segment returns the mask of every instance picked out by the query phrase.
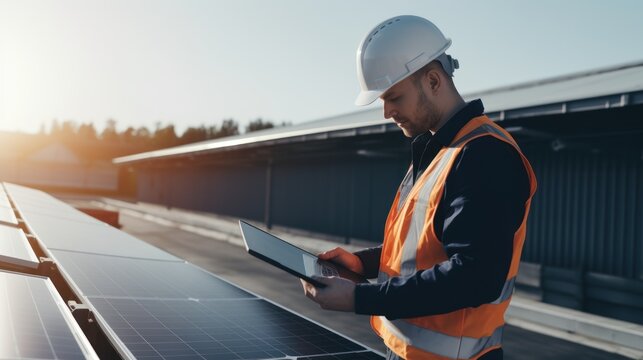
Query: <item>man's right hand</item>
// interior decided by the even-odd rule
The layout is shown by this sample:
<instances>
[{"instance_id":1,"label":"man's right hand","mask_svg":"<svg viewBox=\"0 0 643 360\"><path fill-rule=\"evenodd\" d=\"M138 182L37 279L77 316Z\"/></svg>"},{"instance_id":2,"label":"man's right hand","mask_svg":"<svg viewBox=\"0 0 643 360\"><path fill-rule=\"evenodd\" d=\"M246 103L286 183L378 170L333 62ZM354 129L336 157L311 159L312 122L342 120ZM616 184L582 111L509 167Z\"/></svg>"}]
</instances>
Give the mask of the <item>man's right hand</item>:
<instances>
[{"instance_id":1,"label":"man's right hand","mask_svg":"<svg viewBox=\"0 0 643 360\"><path fill-rule=\"evenodd\" d=\"M338 247L331 250L318 254L318 257L323 260L338 264L360 275L364 275L364 270L363 265L359 257L351 253L340 247Z\"/></svg>"}]
</instances>

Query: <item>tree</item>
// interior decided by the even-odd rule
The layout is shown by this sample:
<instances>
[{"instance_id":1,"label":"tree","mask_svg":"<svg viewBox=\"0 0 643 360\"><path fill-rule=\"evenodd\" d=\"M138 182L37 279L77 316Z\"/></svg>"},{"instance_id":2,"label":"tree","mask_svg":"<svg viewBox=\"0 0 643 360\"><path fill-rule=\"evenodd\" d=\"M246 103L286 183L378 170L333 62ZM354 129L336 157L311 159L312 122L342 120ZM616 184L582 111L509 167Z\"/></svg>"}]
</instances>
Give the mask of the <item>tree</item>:
<instances>
[{"instance_id":1,"label":"tree","mask_svg":"<svg viewBox=\"0 0 643 360\"><path fill-rule=\"evenodd\" d=\"M135 142L135 130L133 127L129 126L126 130L121 133L119 137L124 144L134 144Z\"/></svg>"},{"instance_id":2,"label":"tree","mask_svg":"<svg viewBox=\"0 0 643 360\"><path fill-rule=\"evenodd\" d=\"M207 128L206 129L206 133L207 139L214 139L216 138L219 131L216 126L217 125L213 125Z\"/></svg>"},{"instance_id":3,"label":"tree","mask_svg":"<svg viewBox=\"0 0 643 360\"><path fill-rule=\"evenodd\" d=\"M119 138L116 128L116 121L113 119L109 119L106 121L106 125L103 131L100 136L102 141L109 142L117 142Z\"/></svg>"},{"instance_id":4,"label":"tree","mask_svg":"<svg viewBox=\"0 0 643 360\"><path fill-rule=\"evenodd\" d=\"M247 133L260 130L272 128L275 127L273 123L269 121L264 122L261 118L257 118L257 119L252 121L246 126L245 131Z\"/></svg>"},{"instance_id":5,"label":"tree","mask_svg":"<svg viewBox=\"0 0 643 360\"><path fill-rule=\"evenodd\" d=\"M97 139L97 133L94 127L93 123L83 123L78 127L77 132L77 137L83 140L96 141Z\"/></svg>"},{"instance_id":6,"label":"tree","mask_svg":"<svg viewBox=\"0 0 643 360\"><path fill-rule=\"evenodd\" d=\"M152 137L152 146L155 148L164 148L174 146L177 144L178 139L175 132L174 125L169 124L168 126L162 127L158 126L154 133Z\"/></svg>"},{"instance_id":7,"label":"tree","mask_svg":"<svg viewBox=\"0 0 643 360\"><path fill-rule=\"evenodd\" d=\"M179 144L185 144L203 141L208 139L208 129L204 128L206 127L202 125L198 128L192 127L188 127L182 135L179 140Z\"/></svg>"},{"instance_id":8,"label":"tree","mask_svg":"<svg viewBox=\"0 0 643 360\"><path fill-rule=\"evenodd\" d=\"M229 136L238 135L239 133L238 126L237 122L233 119L225 119L222 124L218 131L215 133L213 138L220 138Z\"/></svg>"},{"instance_id":9,"label":"tree","mask_svg":"<svg viewBox=\"0 0 643 360\"><path fill-rule=\"evenodd\" d=\"M57 119L53 119L52 122L50 130L50 135L55 137L60 135L61 129L60 125Z\"/></svg>"}]
</instances>

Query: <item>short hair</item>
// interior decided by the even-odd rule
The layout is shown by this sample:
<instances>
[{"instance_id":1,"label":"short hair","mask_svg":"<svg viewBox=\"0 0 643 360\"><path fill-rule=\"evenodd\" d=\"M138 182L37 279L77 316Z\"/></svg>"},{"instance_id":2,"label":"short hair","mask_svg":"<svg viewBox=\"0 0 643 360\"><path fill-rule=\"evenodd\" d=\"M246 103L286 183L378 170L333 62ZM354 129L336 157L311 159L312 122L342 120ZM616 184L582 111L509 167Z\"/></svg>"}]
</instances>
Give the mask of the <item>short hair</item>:
<instances>
[{"instance_id":1,"label":"short hair","mask_svg":"<svg viewBox=\"0 0 643 360\"><path fill-rule=\"evenodd\" d=\"M417 87L421 87L421 83L420 83L422 75L431 70L436 69L439 71L452 83L452 78L444 69L440 61L434 60L423 66L411 75L412 80Z\"/></svg>"}]
</instances>

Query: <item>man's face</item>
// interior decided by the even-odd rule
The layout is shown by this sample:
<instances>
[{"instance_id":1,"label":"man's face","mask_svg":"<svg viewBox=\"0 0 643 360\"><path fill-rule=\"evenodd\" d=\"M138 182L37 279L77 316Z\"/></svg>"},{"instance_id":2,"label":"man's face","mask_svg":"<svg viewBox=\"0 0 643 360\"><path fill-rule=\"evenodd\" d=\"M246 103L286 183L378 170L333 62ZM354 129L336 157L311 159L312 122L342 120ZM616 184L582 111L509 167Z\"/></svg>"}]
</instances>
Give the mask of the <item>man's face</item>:
<instances>
[{"instance_id":1,"label":"man's face","mask_svg":"<svg viewBox=\"0 0 643 360\"><path fill-rule=\"evenodd\" d=\"M436 126L439 122L439 116L434 103L430 100L422 89L421 85L413 79L413 76L409 76L386 91L381 97L384 103L384 117L388 119L392 118L395 122L402 130L405 136L410 137L414 137L428 131Z\"/></svg>"}]
</instances>

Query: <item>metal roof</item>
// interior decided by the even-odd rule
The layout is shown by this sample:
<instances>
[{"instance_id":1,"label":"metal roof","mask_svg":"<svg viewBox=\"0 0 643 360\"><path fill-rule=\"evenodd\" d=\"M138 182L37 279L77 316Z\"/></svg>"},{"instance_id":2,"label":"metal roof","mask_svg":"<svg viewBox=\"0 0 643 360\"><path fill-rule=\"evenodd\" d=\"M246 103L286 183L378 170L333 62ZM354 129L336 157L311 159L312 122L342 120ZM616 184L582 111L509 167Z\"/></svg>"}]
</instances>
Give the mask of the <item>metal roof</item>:
<instances>
[{"instance_id":1,"label":"metal roof","mask_svg":"<svg viewBox=\"0 0 643 360\"><path fill-rule=\"evenodd\" d=\"M639 104L643 104L643 61L631 63L497 88L463 95L466 101L482 98L487 116L496 121L526 117L610 108ZM223 138L120 157L113 160L114 164L124 164L155 159L201 155L218 151L305 141L317 139L324 139L401 130L389 120L383 119L382 108L375 108L284 127L280 127Z\"/></svg>"}]
</instances>

